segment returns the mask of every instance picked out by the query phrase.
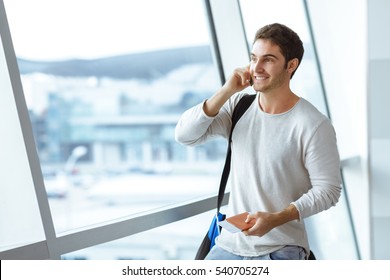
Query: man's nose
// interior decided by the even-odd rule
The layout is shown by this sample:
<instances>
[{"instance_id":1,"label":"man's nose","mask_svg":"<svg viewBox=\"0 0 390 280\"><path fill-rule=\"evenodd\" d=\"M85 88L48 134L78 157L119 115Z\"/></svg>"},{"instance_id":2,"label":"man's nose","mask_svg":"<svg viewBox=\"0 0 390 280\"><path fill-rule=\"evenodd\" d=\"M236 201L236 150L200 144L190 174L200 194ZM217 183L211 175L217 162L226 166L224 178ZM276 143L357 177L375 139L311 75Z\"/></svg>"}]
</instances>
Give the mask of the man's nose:
<instances>
[{"instance_id":1,"label":"man's nose","mask_svg":"<svg viewBox=\"0 0 390 280\"><path fill-rule=\"evenodd\" d=\"M252 64L252 68L253 72L258 73L260 73L264 71L263 64L259 61L256 62Z\"/></svg>"}]
</instances>

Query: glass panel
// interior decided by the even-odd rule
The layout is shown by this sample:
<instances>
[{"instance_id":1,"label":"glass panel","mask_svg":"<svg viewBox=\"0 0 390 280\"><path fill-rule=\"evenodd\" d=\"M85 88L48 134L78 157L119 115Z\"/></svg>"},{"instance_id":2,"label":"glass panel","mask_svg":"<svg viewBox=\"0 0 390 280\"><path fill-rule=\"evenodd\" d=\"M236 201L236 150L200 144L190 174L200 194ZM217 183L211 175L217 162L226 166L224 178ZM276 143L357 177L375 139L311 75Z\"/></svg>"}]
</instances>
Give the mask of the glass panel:
<instances>
[{"instance_id":1,"label":"glass panel","mask_svg":"<svg viewBox=\"0 0 390 280\"><path fill-rule=\"evenodd\" d=\"M136 1L117 0L63 1L38 0L12 1L5 2L33 127L56 231L60 232L168 205L208 194L216 194L226 146L223 142L213 142L198 148L187 148L176 143L174 139L174 129L178 119L184 110L210 96L220 84L212 58L206 19L202 0Z\"/></svg>"},{"instance_id":2,"label":"glass panel","mask_svg":"<svg viewBox=\"0 0 390 280\"><path fill-rule=\"evenodd\" d=\"M0 216L0 251L8 250L21 245L38 241L44 240L45 238L30 169L23 138L19 118L17 111L6 61L5 54L1 38L0 39L0 112L1 112L0 125L1 136L0 141L0 176L1 180L0 189L0 203L1 207Z\"/></svg>"},{"instance_id":3,"label":"glass panel","mask_svg":"<svg viewBox=\"0 0 390 280\"><path fill-rule=\"evenodd\" d=\"M295 93L308 100L320 110L323 114L327 115L324 94L321 89L318 70L318 66L314 57L313 46L310 36L303 4L301 0L286 1L282 0L273 1L257 0L240 0L240 1L246 33L250 36L247 43L251 46L253 42L253 37L258 28L271 23L278 22L288 26L298 33L304 45L305 51L303 59L299 68L291 81L291 87ZM353 236L350 218L344 193L343 192L339 204L334 208L309 218L306 221L311 247L318 259L357 259L357 253Z\"/></svg>"}]
</instances>

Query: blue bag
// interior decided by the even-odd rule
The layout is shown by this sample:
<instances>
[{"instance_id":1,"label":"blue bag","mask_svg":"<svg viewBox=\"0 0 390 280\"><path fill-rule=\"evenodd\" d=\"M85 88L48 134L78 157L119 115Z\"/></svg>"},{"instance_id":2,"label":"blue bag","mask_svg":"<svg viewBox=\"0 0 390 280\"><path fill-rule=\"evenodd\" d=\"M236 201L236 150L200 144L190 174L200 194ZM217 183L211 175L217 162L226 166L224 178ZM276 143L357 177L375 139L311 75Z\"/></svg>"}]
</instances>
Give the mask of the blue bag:
<instances>
[{"instance_id":1,"label":"blue bag","mask_svg":"<svg viewBox=\"0 0 390 280\"><path fill-rule=\"evenodd\" d=\"M217 215L214 216L211 223L208 231L203 239L203 240L198 250L196 255L195 260L204 260L208 253L215 244L215 240L218 235L219 237L220 231L221 233L221 228L218 224L218 221L220 221L224 220L226 216L226 215L223 214L218 212L218 219L217 221Z\"/></svg>"},{"instance_id":2,"label":"blue bag","mask_svg":"<svg viewBox=\"0 0 390 280\"><path fill-rule=\"evenodd\" d=\"M219 212L218 215L214 216L208 232L207 235L209 240L210 238L210 249L215 245L215 241L216 237L220 235L221 229L221 228L218 223L218 221L223 221L226 217L227 216Z\"/></svg>"}]
</instances>

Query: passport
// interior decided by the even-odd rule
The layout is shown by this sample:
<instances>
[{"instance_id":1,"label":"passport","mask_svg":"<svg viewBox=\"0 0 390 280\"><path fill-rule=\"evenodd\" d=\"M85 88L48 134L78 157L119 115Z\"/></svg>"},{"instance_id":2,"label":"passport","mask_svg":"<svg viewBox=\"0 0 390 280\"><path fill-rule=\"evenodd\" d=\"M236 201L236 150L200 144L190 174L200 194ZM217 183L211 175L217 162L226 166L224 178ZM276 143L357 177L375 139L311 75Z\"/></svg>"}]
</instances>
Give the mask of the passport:
<instances>
[{"instance_id":1,"label":"passport","mask_svg":"<svg viewBox=\"0 0 390 280\"><path fill-rule=\"evenodd\" d=\"M231 216L222 221L219 222L219 225L230 232L235 233L243 231L248 229L252 227L255 223L255 219L252 219L249 223L245 223L245 221L247 217L250 213L249 212L245 212L234 216Z\"/></svg>"}]
</instances>

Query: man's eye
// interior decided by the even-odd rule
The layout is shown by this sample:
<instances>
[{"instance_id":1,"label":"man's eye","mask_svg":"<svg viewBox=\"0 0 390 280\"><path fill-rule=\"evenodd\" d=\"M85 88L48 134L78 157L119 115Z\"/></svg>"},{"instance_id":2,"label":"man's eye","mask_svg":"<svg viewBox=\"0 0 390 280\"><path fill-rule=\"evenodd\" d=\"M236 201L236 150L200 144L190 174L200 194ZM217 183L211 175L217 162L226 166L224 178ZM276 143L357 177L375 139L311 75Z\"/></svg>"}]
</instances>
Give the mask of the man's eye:
<instances>
[{"instance_id":1,"label":"man's eye","mask_svg":"<svg viewBox=\"0 0 390 280\"><path fill-rule=\"evenodd\" d=\"M270 58L265 58L264 61L266 63L272 63L274 60Z\"/></svg>"}]
</instances>

